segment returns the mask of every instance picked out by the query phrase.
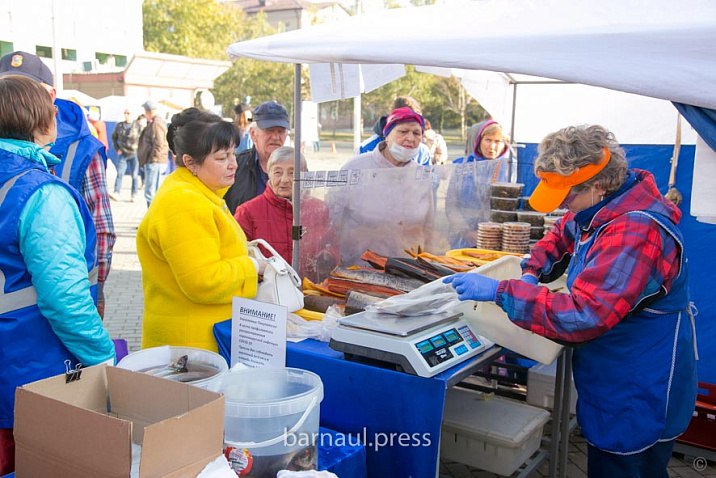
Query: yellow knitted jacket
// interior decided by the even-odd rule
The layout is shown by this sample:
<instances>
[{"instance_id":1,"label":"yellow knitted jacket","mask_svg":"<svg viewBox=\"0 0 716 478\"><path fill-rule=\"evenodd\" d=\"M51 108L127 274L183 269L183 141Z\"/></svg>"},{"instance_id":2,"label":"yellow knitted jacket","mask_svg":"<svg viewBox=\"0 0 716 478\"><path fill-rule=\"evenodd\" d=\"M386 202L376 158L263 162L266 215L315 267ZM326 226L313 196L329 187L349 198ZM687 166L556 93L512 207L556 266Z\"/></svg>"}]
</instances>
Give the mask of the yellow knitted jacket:
<instances>
[{"instance_id":1,"label":"yellow knitted jacket","mask_svg":"<svg viewBox=\"0 0 716 478\"><path fill-rule=\"evenodd\" d=\"M137 250L142 269L142 280L144 296L144 311L142 333L142 348L164 345L178 345L198 347L216 351L217 347L212 331L213 324L232 317L232 296L251 298L256 296L258 276L254 264L248 256L246 237L224 202L223 196L228 188L212 191L184 167L180 167L169 175L159 189L139 227L137 234Z\"/></svg>"}]
</instances>

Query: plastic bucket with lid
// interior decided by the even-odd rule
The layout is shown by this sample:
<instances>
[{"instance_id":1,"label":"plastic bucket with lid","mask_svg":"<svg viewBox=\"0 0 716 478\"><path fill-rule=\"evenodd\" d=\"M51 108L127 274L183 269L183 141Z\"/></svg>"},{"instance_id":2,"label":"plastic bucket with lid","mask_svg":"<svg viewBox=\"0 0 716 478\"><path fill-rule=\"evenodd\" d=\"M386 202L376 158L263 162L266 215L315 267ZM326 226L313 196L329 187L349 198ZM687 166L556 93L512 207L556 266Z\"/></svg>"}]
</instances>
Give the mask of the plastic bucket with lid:
<instances>
[{"instance_id":1,"label":"plastic bucket with lid","mask_svg":"<svg viewBox=\"0 0 716 478\"><path fill-rule=\"evenodd\" d=\"M208 350L190 347L178 346L161 346L145 349L131 353L122 359L116 366L133 371L143 372L173 380L185 382L195 386L217 392L222 377L228 372L228 366L223 357L216 353ZM186 355L185 373L173 370L174 366Z\"/></svg>"},{"instance_id":2,"label":"plastic bucket with lid","mask_svg":"<svg viewBox=\"0 0 716 478\"><path fill-rule=\"evenodd\" d=\"M295 368L261 369L251 369L233 370L224 376L219 391L225 395L225 454L235 472L242 477L276 476L278 471L284 469L294 471L315 469L317 460L316 439L319 431L320 403L323 398L323 385L319 376L311 372Z\"/></svg>"}]
</instances>

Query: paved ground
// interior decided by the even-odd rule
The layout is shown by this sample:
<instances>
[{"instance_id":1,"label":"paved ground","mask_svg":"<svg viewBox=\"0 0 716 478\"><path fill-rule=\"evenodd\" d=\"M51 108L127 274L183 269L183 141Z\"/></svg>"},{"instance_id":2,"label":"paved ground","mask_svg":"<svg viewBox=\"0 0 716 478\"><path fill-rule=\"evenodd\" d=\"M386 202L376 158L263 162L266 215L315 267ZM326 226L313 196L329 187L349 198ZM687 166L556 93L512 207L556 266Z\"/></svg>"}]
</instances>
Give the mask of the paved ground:
<instances>
[{"instance_id":1,"label":"paved ground","mask_svg":"<svg viewBox=\"0 0 716 478\"><path fill-rule=\"evenodd\" d=\"M141 284L141 269L136 253L135 241L136 229L146 210L146 205L140 194L136 202L129 202L130 179L125 177L123 190L118 201L112 201L112 208L117 235L111 272L105 286L106 302L105 324L112 337L127 339L130 351L139 350L141 338L141 322L143 298ZM330 143L324 142L322 152L306 154L310 170L336 169L350 156L351 144L338 142L334 153ZM577 434L573 434L570 445L567 473L568 478L579 478L586 477L586 442ZM716 465L712 462L703 472L695 471L699 464L692 466L691 462L675 456L670 462L669 476L675 478L690 478L704 476L716 477ZM489 478L498 476L462 464L441 460L440 471L440 478ZM534 476L547 476L548 466L546 461ZM114 184L114 175L108 171L108 184ZM451 148L451 152L459 152L459 147Z\"/></svg>"}]
</instances>

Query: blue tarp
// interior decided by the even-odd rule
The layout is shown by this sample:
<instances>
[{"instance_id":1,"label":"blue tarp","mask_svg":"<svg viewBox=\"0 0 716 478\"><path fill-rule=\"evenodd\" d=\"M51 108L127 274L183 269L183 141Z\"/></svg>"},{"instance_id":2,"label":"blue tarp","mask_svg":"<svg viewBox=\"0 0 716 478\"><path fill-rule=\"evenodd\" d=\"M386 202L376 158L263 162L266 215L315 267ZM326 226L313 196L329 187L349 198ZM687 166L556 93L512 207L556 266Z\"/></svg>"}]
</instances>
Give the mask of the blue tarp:
<instances>
[{"instance_id":1,"label":"blue tarp","mask_svg":"<svg viewBox=\"0 0 716 478\"><path fill-rule=\"evenodd\" d=\"M716 226L699 222L690 214L691 194L695 146L689 145L681 147L678 166L676 187L682 194L683 200L680 206L683 214L680 227L684 235L686 251L689 261L690 285L691 297L699 311L696 320L700 360L698 366L700 382L716 383L716 293L712 290L716 285L714 278L716 266ZM673 145L623 145L630 167L648 170L654 174L661 193L667 192L670 169L670 159L673 153ZM518 164L518 181L525 184L524 195L530 195L537 183L533 170L533 164L537 154L537 144L530 143L519 149Z\"/></svg>"}]
</instances>

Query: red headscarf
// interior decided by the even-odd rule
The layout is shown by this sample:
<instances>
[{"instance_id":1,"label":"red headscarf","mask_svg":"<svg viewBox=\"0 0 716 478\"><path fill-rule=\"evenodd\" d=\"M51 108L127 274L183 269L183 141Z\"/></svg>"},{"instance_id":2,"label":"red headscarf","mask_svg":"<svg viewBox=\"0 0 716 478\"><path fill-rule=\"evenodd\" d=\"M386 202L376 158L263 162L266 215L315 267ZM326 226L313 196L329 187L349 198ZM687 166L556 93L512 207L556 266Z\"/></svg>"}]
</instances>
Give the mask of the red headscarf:
<instances>
[{"instance_id":1,"label":"red headscarf","mask_svg":"<svg viewBox=\"0 0 716 478\"><path fill-rule=\"evenodd\" d=\"M391 130L397 125L401 123L413 122L417 122L424 131L425 126L423 117L410 108L408 107L402 107L392 111L386 120L386 124L383 130L383 137L387 137Z\"/></svg>"}]
</instances>

